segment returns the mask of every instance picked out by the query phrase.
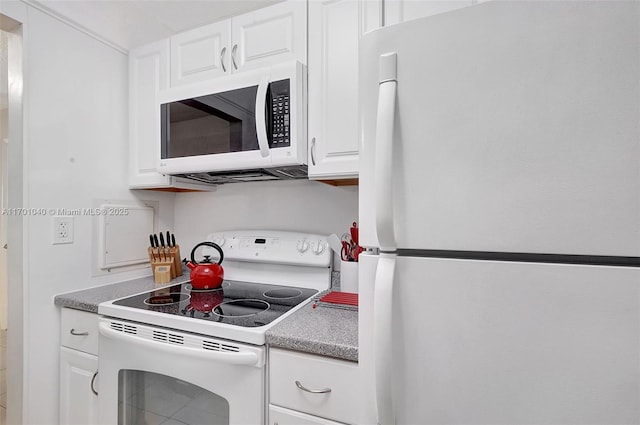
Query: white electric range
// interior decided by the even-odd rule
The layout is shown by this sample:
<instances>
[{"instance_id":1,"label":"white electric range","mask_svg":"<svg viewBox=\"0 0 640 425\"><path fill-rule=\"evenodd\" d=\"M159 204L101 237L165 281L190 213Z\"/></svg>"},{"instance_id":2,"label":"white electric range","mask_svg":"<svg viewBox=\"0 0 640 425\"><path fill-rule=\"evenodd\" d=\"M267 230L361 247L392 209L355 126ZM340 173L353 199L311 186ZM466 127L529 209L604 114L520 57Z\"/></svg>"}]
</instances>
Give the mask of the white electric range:
<instances>
[{"instance_id":1,"label":"white electric range","mask_svg":"<svg viewBox=\"0 0 640 425\"><path fill-rule=\"evenodd\" d=\"M221 288L206 291L193 289L189 283L178 284L100 304L98 311L100 315L99 410L100 423L129 424L155 421L159 423L210 423L221 424L264 423L266 416L265 332L306 304L311 297L330 287L333 256L325 237L320 235L278 231L252 230L212 233L206 239L219 245L223 251L224 280ZM205 247L200 254L218 258L217 251Z\"/></svg>"}]
</instances>

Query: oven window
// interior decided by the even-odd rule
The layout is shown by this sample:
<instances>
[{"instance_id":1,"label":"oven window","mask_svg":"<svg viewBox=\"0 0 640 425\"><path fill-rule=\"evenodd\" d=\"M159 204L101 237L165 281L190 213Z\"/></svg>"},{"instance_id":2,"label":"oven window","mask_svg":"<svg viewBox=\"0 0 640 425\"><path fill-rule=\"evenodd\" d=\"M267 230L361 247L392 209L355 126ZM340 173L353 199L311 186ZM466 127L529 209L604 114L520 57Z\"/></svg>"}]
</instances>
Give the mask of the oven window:
<instances>
[{"instance_id":1,"label":"oven window","mask_svg":"<svg viewBox=\"0 0 640 425\"><path fill-rule=\"evenodd\" d=\"M255 116L255 109L257 90L257 85L245 88L173 102L161 105L162 132L161 156L163 159L244 151L259 150L256 131Z\"/></svg>"},{"instance_id":2,"label":"oven window","mask_svg":"<svg viewBox=\"0 0 640 425\"><path fill-rule=\"evenodd\" d=\"M119 387L118 396L118 425L124 425L143 424L154 425L186 424L191 425L210 424L215 425L229 425L229 403L223 398L211 392L187 382L164 375L136 370L120 370L118 378Z\"/></svg>"}]
</instances>

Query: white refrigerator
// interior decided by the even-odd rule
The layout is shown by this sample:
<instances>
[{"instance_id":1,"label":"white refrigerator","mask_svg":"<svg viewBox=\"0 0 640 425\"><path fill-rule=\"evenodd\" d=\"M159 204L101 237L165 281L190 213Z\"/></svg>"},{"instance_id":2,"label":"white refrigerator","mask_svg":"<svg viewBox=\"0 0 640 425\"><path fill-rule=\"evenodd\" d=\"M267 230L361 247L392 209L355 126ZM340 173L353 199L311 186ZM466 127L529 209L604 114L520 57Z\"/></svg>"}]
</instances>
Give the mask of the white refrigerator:
<instances>
[{"instance_id":1,"label":"white refrigerator","mask_svg":"<svg viewBox=\"0 0 640 425\"><path fill-rule=\"evenodd\" d=\"M493 1L377 30L362 37L360 52L360 242L368 251L360 257L359 359L363 400L362 424L640 424L640 2L598 1Z\"/></svg>"}]
</instances>

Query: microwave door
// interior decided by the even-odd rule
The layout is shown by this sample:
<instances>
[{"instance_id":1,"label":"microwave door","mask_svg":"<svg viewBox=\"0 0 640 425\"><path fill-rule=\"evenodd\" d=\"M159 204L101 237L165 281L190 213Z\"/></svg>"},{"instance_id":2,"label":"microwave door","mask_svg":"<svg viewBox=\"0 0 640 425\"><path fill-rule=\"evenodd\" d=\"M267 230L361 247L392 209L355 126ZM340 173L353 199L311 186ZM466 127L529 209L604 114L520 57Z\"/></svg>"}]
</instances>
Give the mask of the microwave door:
<instances>
[{"instance_id":1,"label":"microwave door","mask_svg":"<svg viewBox=\"0 0 640 425\"><path fill-rule=\"evenodd\" d=\"M163 159L178 158L192 156L238 152L257 151L259 147L256 126L255 106L257 102L258 85L223 92L179 100L161 105L162 119L167 128L166 134L163 134L162 153Z\"/></svg>"},{"instance_id":2,"label":"microwave door","mask_svg":"<svg viewBox=\"0 0 640 425\"><path fill-rule=\"evenodd\" d=\"M227 91L168 102L160 105L161 121L161 172L166 173L202 172L216 170L266 167L270 165L269 150L269 128L266 108L269 84L266 82Z\"/></svg>"}]
</instances>

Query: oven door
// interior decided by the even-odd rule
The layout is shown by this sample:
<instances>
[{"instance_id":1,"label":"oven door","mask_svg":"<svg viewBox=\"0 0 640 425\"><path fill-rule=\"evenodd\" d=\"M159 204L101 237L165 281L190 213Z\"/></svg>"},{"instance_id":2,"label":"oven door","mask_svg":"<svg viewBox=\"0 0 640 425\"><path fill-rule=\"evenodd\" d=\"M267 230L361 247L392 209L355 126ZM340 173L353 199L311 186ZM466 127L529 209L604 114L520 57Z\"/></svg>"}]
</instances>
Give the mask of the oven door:
<instances>
[{"instance_id":1,"label":"oven door","mask_svg":"<svg viewBox=\"0 0 640 425\"><path fill-rule=\"evenodd\" d=\"M101 318L99 325L99 378L98 382L99 404L99 423L107 425L160 424L164 423L233 425L238 424L261 424L265 420L265 348L242 344L115 319Z\"/></svg>"}]
</instances>

